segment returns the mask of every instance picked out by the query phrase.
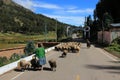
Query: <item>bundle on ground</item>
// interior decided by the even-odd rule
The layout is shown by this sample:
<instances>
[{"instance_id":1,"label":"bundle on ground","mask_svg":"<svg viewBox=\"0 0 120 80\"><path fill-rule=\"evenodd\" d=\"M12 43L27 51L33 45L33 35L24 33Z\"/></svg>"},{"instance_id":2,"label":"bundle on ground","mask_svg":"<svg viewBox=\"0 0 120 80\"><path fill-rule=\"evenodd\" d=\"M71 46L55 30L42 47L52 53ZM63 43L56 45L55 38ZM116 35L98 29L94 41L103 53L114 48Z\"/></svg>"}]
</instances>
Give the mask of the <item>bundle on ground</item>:
<instances>
[{"instance_id":1,"label":"bundle on ground","mask_svg":"<svg viewBox=\"0 0 120 80\"><path fill-rule=\"evenodd\" d=\"M35 69L38 68L39 68L39 64L38 59L34 56L33 56L30 62L31 62L31 68Z\"/></svg>"}]
</instances>

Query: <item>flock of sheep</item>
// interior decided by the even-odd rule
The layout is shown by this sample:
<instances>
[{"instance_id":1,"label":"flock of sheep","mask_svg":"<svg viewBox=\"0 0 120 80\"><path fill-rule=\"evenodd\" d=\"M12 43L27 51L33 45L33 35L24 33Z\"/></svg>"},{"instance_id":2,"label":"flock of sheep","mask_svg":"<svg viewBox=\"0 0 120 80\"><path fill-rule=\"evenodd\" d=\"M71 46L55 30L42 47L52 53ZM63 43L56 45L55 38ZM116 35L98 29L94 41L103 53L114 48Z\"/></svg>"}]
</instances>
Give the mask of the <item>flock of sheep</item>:
<instances>
[{"instance_id":1,"label":"flock of sheep","mask_svg":"<svg viewBox=\"0 0 120 80\"><path fill-rule=\"evenodd\" d=\"M62 57L66 57L67 53L78 53L80 50L81 44L78 42L68 42L64 43L60 43L59 45L55 46L55 50L58 51L62 51L63 52L61 56Z\"/></svg>"},{"instance_id":2,"label":"flock of sheep","mask_svg":"<svg viewBox=\"0 0 120 80\"><path fill-rule=\"evenodd\" d=\"M80 46L82 45L78 42L67 42L65 43L60 43L59 45L55 46L55 50L60 51L65 51L69 52L76 53L80 51Z\"/></svg>"},{"instance_id":3,"label":"flock of sheep","mask_svg":"<svg viewBox=\"0 0 120 80\"><path fill-rule=\"evenodd\" d=\"M58 51L62 51L63 52L61 56L63 57L67 57L66 56L68 52L71 53L77 53L81 50L80 49L81 44L78 42L67 42L65 43L60 43L60 44L55 46L55 50ZM17 65L17 69L24 71L26 69L30 68L35 69L39 67L38 59L34 56L33 56L32 60L28 61L24 60L19 61ZM51 59L48 61L52 71L55 71L57 66L56 63L57 62L53 59Z\"/></svg>"}]
</instances>

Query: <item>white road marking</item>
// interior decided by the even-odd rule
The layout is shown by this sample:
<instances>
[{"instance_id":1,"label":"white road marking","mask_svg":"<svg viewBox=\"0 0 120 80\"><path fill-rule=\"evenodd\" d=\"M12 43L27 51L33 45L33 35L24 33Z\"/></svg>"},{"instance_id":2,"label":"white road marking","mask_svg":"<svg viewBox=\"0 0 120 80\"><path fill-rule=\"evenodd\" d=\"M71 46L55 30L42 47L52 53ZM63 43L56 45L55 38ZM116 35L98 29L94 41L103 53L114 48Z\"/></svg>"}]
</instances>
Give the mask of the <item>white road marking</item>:
<instances>
[{"instance_id":1,"label":"white road marking","mask_svg":"<svg viewBox=\"0 0 120 80\"><path fill-rule=\"evenodd\" d=\"M108 53L101 50L102 49L95 48L98 50L109 58L113 60L114 61L119 61L117 59L113 58L113 56Z\"/></svg>"},{"instance_id":2,"label":"white road marking","mask_svg":"<svg viewBox=\"0 0 120 80\"><path fill-rule=\"evenodd\" d=\"M24 73L25 72L21 72L21 73L17 75L11 79L9 80L14 80L15 79Z\"/></svg>"}]
</instances>

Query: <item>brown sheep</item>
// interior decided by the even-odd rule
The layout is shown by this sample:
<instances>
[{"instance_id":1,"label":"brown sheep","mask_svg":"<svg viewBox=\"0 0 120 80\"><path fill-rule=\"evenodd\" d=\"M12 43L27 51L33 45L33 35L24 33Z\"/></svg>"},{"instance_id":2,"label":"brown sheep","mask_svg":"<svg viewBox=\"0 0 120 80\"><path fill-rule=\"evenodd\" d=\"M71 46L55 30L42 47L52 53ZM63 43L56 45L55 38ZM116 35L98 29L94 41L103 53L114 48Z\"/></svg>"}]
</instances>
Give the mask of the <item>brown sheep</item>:
<instances>
[{"instance_id":1,"label":"brown sheep","mask_svg":"<svg viewBox=\"0 0 120 80\"><path fill-rule=\"evenodd\" d=\"M64 50L61 56L62 57L66 57L67 56L67 52L69 51L65 50Z\"/></svg>"},{"instance_id":2,"label":"brown sheep","mask_svg":"<svg viewBox=\"0 0 120 80\"><path fill-rule=\"evenodd\" d=\"M56 71L57 63L56 65L56 60L55 59L51 59L47 62L49 62L50 67L52 71Z\"/></svg>"}]
</instances>

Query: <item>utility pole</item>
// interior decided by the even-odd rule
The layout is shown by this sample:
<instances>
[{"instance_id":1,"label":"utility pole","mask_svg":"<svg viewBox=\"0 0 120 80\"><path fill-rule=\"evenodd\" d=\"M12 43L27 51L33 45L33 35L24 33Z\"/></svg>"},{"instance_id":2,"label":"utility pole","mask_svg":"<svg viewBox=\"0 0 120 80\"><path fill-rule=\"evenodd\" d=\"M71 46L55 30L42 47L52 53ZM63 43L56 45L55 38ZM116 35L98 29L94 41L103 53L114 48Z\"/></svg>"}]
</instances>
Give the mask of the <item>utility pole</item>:
<instances>
[{"instance_id":1,"label":"utility pole","mask_svg":"<svg viewBox=\"0 0 120 80\"><path fill-rule=\"evenodd\" d=\"M45 20L45 42L47 42L47 24Z\"/></svg>"},{"instance_id":2,"label":"utility pole","mask_svg":"<svg viewBox=\"0 0 120 80\"><path fill-rule=\"evenodd\" d=\"M56 43L57 41L57 18L55 19L56 23L56 30L55 28L56 32Z\"/></svg>"},{"instance_id":3,"label":"utility pole","mask_svg":"<svg viewBox=\"0 0 120 80\"><path fill-rule=\"evenodd\" d=\"M104 42L104 24L102 20L102 45Z\"/></svg>"},{"instance_id":4,"label":"utility pole","mask_svg":"<svg viewBox=\"0 0 120 80\"><path fill-rule=\"evenodd\" d=\"M69 34L70 30L69 32L70 26L67 26L67 31L66 29L67 35L67 39L69 36Z\"/></svg>"}]
</instances>

